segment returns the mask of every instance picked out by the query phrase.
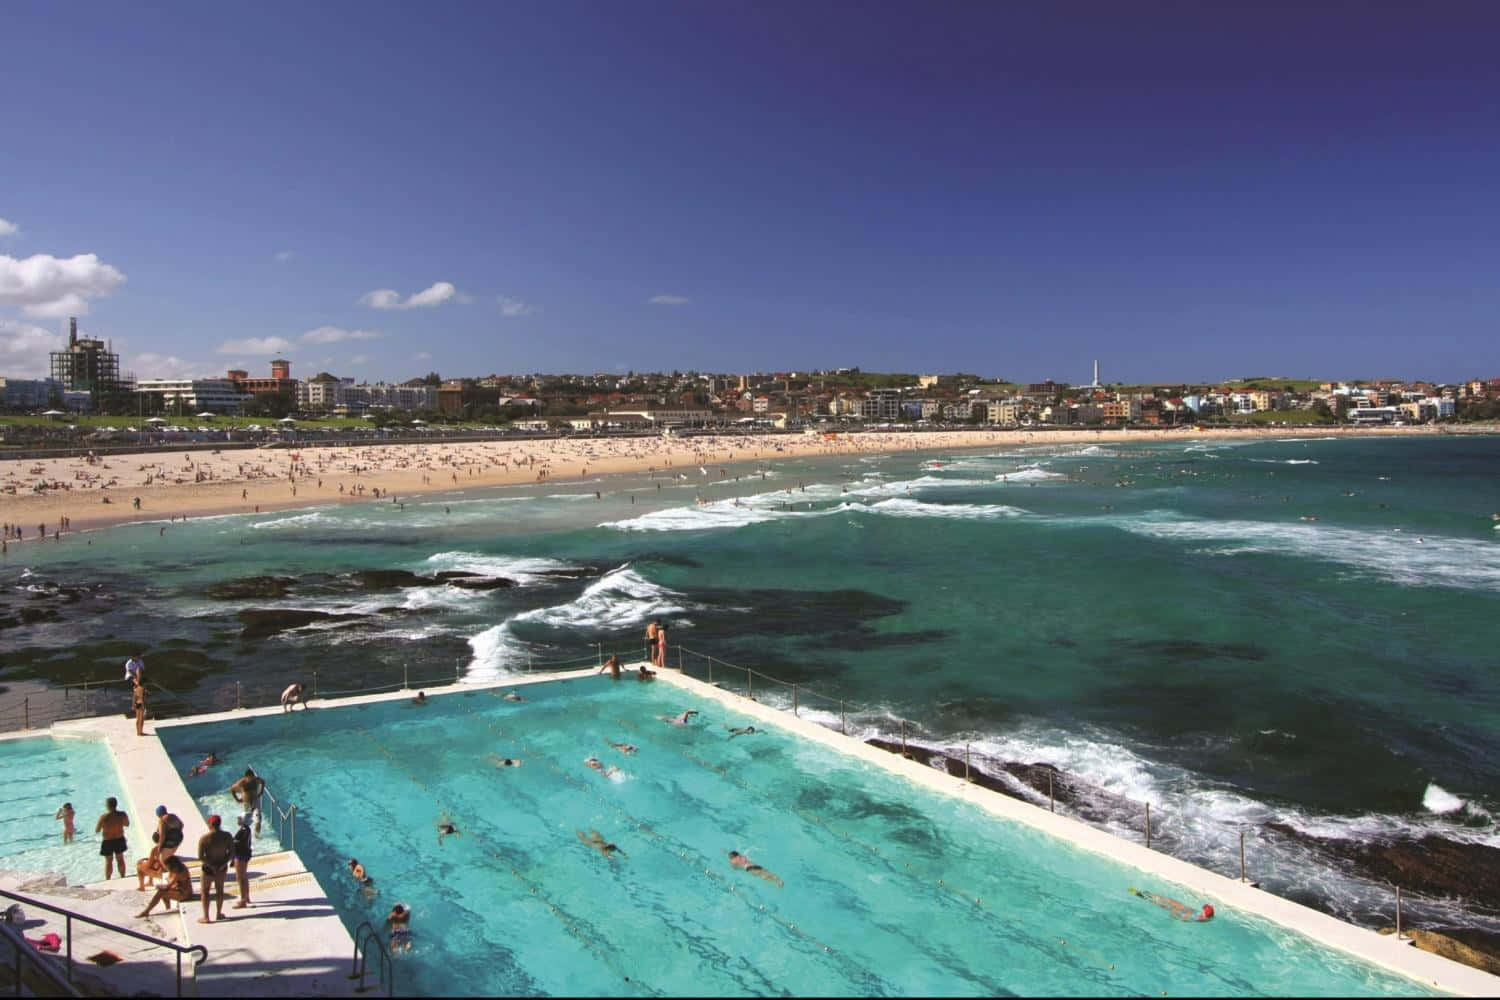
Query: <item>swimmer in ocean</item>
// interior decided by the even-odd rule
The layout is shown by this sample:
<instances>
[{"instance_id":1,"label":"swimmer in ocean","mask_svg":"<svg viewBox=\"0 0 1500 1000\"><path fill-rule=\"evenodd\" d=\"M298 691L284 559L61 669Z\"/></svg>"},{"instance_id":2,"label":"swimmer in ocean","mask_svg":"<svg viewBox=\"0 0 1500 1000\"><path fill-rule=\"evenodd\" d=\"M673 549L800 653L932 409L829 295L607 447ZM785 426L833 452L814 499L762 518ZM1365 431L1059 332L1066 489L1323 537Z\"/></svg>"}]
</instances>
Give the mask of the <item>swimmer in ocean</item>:
<instances>
[{"instance_id":1,"label":"swimmer in ocean","mask_svg":"<svg viewBox=\"0 0 1500 1000\"><path fill-rule=\"evenodd\" d=\"M1203 922L1212 919L1215 914L1211 904L1205 904L1199 912L1178 901L1149 891L1142 891L1130 886L1128 892L1167 910L1176 919L1187 922Z\"/></svg>"}]
</instances>

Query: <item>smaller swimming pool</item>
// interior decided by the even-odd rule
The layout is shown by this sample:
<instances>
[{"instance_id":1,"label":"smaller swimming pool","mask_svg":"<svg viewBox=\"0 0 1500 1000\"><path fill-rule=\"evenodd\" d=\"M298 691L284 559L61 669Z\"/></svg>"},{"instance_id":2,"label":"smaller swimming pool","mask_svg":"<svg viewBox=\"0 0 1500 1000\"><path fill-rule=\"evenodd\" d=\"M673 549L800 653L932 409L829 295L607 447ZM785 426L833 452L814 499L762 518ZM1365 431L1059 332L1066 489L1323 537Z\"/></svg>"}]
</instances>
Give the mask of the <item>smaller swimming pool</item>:
<instances>
[{"instance_id":1,"label":"smaller swimming pool","mask_svg":"<svg viewBox=\"0 0 1500 1000\"><path fill-rule=\"evenodd\" d=\"M99 838L93 831L108 796L115 796L128 813L130 804L107 747L102 742L86 739L40 736L0 741L0 867L12 871L64 874L73 884L102 881L105 863L99 854ZM126 862L132 872L138 846L149 841L149 826L141 832L142 818L131 815ZM71 845L63 845L63 822L55 817L65 802L71 802L75 811L76 837Z\"/></svg>"}]
</instances>

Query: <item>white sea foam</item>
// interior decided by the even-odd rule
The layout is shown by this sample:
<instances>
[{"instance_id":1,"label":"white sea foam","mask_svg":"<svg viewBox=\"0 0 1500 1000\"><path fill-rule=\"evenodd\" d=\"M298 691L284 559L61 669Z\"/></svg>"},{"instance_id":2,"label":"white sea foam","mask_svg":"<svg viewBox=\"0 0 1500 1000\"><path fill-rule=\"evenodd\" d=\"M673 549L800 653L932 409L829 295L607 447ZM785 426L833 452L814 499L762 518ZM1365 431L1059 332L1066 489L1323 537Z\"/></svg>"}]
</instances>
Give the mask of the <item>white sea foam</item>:
<instances>
[{"instance_id":1,"label":"white sea foam","mask_svg":"<svg viewBox=\"0 0 1500 1000\"><path fill-rule=\"evenodd\" d=\"M1311 459L1277 459L1253 458L1248 460L1255 463L1270 464L1305 465L1321 464L1317 460Z\"/></svg>"},{"instance_id":2,"label":"white sea foam","mask_svg":"<svg viewBox=\"0 0 1500 1000\"><path fill-rule=\"evenodd\" d=\"M1425 790L1422 803L1424 809L1437 814L1449 814L1457 812L1463 809L1465 805L1465 800L1454 795L1433 782L1428 784Z\"/></svg>"},{"instance_id":3,"label":"white sea foam","mask_svg":"<svg viewBox=\"0 0 1500 1000\"><path fill-rule=\"evenodd\" d=\"M330 508L317 508L301 513L269 520L251 523L249 527L255 530L279 530L287 528L302 527L333 521L322 513Z\"/></svg>"},{"instance_id":4,"label":"white sea foam","mask_svg":"<svg viewBox=\"0 0 1500 1000\"><path fill-rule=\"evenodd\" d=\"M1036 466L1031 466L1009 472L997 474L994 479L999 482L1029 482L1065 480L1070 478L1065 474L1049 470Z\"/></svg>"},{"instance_id":5,"label":"white sea foam","mask_svg":"<svg viewBox=\"0 0 1500 1000\"><path fill-rule=\"evenodd\" d=\"M972 488L990 485L990 481L971 479L924 475L914 479L900 480L885 483L861 484L858 488L848 491L851 496L872 497L892 496L923 490L951 488Z\"/></svg>"},{"instance_id":6,"label":"white sea foam","mask_svg":"<svg viewBox=\"0 0 1500 1000\"><path fill-rule=\"evenodd\" d=\"M470 638L469 644L474 653L466 676L472 681L490 680L526 666L525 645L514 635L513 624L531 623L581 632L627 631L655 618L672 615L674 626L685 627L691 623L680 617L681 613L696 608L675 591L651 582L625 564L612 570L590 584L572 602L523 612Z\"/></svg>"},{"instance_id":7,"label":"white sea foam","mask_svg":"<svg viewBox=\"0 0 1500 1000\"><path fill-rule=\"evenodd\" d=\"M903 497L893 497L878 501L867 506L851 504L842 506L843 510L874 513L898 517L927 518L943 518L963 520L990 520L1025 516L1031 512L1018 508L1006 505L938 504Z\"/></svg>"},{"instance_id":8,"label":"white sea foam","mask_svg":"<svg viewBox=\"0 0 1500 1000\"><path fill-rule=\"evenodd\" d=\"M1407 585L1446 586L1500 590L1500 564L1492 560L1493 545L1478 540L1435 535L1419 536L1412 532L1378 531L1311 524L1236 520L1216 521L1188 519L1166 511L1153 511L1136 517L1093 519L1085 523L1112 523L1133 534L1192 545L1196 552L1225 556L1249 554L1285 555L1338 564L1375 577Z\"/></svg>"},{"instance_id":9,"label":"white sea foam","mask_svg":"<svg viewBox=\"0 0 1500 1000\"><path fill-rule=\"evenodd\" d=\"M577 570L582 568L563 561L539 557L520 557L456 551L435 553L428 557L423 568L429 572L452 571L475 573L484 576L511 579L522 586L545 580L550 572Z\"/></svg>"}]
</instances>

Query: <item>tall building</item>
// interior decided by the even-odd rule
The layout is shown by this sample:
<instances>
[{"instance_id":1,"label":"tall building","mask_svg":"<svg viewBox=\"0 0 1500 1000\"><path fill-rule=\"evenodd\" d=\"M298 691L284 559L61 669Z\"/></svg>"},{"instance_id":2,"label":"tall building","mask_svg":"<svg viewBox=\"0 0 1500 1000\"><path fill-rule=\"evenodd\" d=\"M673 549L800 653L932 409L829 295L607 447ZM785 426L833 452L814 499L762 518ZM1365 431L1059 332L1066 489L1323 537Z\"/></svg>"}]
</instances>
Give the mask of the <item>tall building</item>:
<instances>
[{"instance_id":1,"label":"tall building","mask_svg":"<svg viewBox=\"0 0 1500 1000\"><path fill-rule=\"evenodd\" d=\"M251 378L245 373L238 371L227 372L228 377L238 382L242 391L251 395L270 392L295 396L298 392L296 380L290 377L291 362L277 358L270 363L271 374L269 378Z\"/></svg>"},{"instance_id":2,"label":"tall building","mask_svg":"<svg viewBox=\"0 0 1500 1000\"><path fill-rule=\"evenodd\" d=\"M78 337L76 316L69 319L69 338L67 350L50 353L52 378L71 391L85 391L95 395L118 390L122 387L118 355L103 340Z\"/></svg>"}]
</instances>

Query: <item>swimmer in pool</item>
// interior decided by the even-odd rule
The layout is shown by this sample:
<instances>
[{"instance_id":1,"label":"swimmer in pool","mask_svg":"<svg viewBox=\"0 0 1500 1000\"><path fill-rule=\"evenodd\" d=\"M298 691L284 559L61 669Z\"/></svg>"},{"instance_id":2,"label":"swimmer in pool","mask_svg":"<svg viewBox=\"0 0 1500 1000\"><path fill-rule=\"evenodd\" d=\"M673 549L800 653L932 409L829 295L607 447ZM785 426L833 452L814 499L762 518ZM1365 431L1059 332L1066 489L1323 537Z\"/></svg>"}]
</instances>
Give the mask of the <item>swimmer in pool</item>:
<instances>
[{"instance_id":1,"label":"swimmer in pool","mask_svg":"<svg viewBox=\"0 0 1500 1000\"><path fill-rule=\"evenodd\" d=\"M741 727L726 727L730 734L730 740L740 735L754 734L759 731L752 725L748 725Z\"/></svg>"},{"instance_id":2,"label":"swimmer in pool","mask_svg":"<svg viewBox=\"0 0 1500 1000\"><path fill-rule=\"evenodd\" d=\"M634 755L639 750L635 745L628 743L610 741L609 746L626 755Z\"/></svg>"},{"instance_id":3,"label":"swimmer in pool","mask_svg":"<svg viewBox=\"0 0 1500 1000\"><path fill-rule=\"evenodd\" d=\"M589 768L598 772L607 778L615 775L619 773L619 768L612 766L607 767L596 757L591 755L584 762Z\"/></svg>"},{"instance_id":4,"label":"swimmer in pool","mask_svg":"<svg viewBox=\"0 0 1500 1000\"><path fill-rule=\"evenodd\" d=\"M360 887L362 895L368 900L373 899L376 894L375 881L366 871L363 865L352 857L346 863L351 876Z\"/></svg>"},{"instance_id":5,"label":"swimmer in pool","mask_svg":"<svg viewBox=\"0 0 1500 1000\"><path fill-rule=\"evenodd\" d=\"M522 760L517 758L502 758L497 755L491 755L489 759L492 764L497 767L518 767L522 765Z\"/></svg>"},{"instance_id":6,"label":"swimmer in pool","mask_svg":"<svg viewBox=\"0 0 1500 1000\"><path fill-rule=\"evenodd\" d=\"M390 935L389 939L391 950L395 952L407 952L411 951L410 910L402 904L398 903L394 905L386 920Z\"/></svg>"},{"instance_id":7,"label":"swimmer in pool","mask_svg":"<svg viewBox=\"0 0 1500 1000\"><path fill-rule=\"evenodd\" d=\"M503 695L503 700L519 703L525 701L524 697L514 691L510 691Z\"/></svg>"},{"instance_id":8,"label":"swimmer in pool","mask_svg":"<svg viewBox=\"0 0 1500 1000\"><path fill-rule=\"evenodd\" d=\"M672 725L681 726L687 726L691 718L699 713L695 710L686 710L674 717L657 716L662 721Z\"/></svg>"},{"instance_id":9,"label":"swimmer in pool","mask_svg":"<svg viewBox=\"0 0 1500 1000\"><path fill-rule=\"evenodd\" d=\"M731 850L728 854L729 861L733 867L747 872L774 884L780 889L784 886L783 880L767 869L753 862L746 856L737 851Z\"/></svg>"},{"instance_id":10,"label":"swimmer in pool","mask_svg":"<svg viewBox=\"0 0 1500 1000\"><path fill-rule=\"evenodd\" d=\"M625 852L615 844L607 841L597 830L590 830L587 836L581 831L576 831L576 835L581 843L600 853L605 857L614 860L616 855L625 856Z\"/></svg>"},{"instance_id":11,"label":"swimmer in pool","mask_svg":"<svg viewBox=\"0 0 1500 1000\"><path fill-rule=\"evenodd\" d=\"M1130 886L1128 891L1132 894L1148 901L1168 911L1176 919L1188 922L1202 922L1212 919L1215 914L1212 905L1206 903L1200 911L1195 911L1190 907L1176 900L1148 891L1142 891Z\"/></svg>"},{"instance_id":12,"label":"swimmer in pool","mask_svg":"<svg viewBox=\"0 0 1500 1000\"><path fill-rule=\"evenodd\" d=\"M459 835L460 831L456 827L449 819L445 818L437 824L438 835L437 833L438 843L441 845L445 837L451 835Z\"/></svg>"}]
</instances>

